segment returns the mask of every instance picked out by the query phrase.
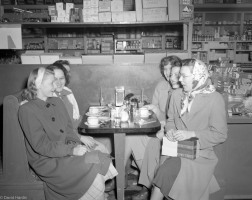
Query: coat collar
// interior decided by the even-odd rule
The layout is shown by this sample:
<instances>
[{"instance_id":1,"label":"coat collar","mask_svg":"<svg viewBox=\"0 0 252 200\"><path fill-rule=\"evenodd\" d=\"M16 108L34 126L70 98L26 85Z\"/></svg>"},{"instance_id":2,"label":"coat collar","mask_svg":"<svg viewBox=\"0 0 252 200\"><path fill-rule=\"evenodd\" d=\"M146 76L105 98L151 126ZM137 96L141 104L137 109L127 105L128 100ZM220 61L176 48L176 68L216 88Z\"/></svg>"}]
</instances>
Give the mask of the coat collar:
<instances>
[{"instance_id":1,"label":"coat collar","mask_svg":"<svg viewBox=\"0 0 252 200\"><path fill-rule=\"evenodd\" d=\"M39 107L42 108L48 108L52 106L55 106L55 104L53 100L53 98L48 98L47 101L44 101L38 98L34 100L31 101Z\"/></svg>"}]
</instances>

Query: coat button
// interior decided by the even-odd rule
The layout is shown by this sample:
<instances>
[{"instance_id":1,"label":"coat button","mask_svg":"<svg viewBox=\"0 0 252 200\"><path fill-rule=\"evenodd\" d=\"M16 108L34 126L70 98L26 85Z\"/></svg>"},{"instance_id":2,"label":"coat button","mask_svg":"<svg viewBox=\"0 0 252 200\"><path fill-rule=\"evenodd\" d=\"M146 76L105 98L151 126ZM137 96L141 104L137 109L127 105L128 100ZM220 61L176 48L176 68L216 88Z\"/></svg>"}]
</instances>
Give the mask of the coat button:
<instances>
[{"instance_id":1,"label":"coat button","mask_svg":"<svg viewBox=\"0 0 252 200\"><path fill-rule=\"evenodd\" d=\"M61 128L60 131L61 133L65 133L64 132Z\"/></svg>"},{"instance_id":2,"label":"coat button","mask_svg":"<svg viewBox=\"0 0 252 200\"><path fill-rule=\"evenodd\" d=\"M52 121L55 121L55 117L52 117Z\"/></svg>"}]
</instances>

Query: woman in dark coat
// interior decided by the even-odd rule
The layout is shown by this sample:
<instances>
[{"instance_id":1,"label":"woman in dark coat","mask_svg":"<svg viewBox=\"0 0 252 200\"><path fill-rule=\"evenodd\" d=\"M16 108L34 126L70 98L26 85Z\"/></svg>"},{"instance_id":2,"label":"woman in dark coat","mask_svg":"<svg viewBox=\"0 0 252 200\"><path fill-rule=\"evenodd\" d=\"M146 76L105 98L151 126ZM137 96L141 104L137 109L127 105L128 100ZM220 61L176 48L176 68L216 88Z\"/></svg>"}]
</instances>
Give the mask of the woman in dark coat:
<instances>
[{"instance_id":1,"label":"woman in dark coat","mask_svg":"<svg viewBox=\"0 0 252 200\"><path fill-rule=\"evenodd\" d=\"M31 167L42 181L45 183L45 191L46 199L55 200L75 200L82 199L89 200L93 199L100 200L104 199L105 181L117 175L117 171L113 166L109 155L98 151L90 151L82 142L82 138L80 138L74 133L72 123L64 104L61 99L57 97L53 97L55 79L53 72L47 69L41 67L32 71L29 77L27 87L22 96L29 101L20 106L19 113L19 120L24 132L28 160Z\"/></svg>"}]
</instances>

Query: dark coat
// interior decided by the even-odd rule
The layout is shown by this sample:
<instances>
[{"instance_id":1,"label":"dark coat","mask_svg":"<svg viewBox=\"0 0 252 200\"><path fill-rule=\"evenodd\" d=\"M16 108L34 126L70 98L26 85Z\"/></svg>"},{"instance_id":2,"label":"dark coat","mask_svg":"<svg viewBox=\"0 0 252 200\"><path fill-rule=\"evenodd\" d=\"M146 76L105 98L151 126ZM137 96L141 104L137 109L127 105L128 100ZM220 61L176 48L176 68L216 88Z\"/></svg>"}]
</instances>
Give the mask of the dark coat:
<instances>
[{"instance_id":1,"label":"dark coat","mask_svg":"<svg viewBox=\"0 0 252 200\"><path fill-rule=\"evenodd\" d=\"M19 120L24 132L28 160L31 167L36 173L45 183L46 187L45 188L46 198L52 200L76 200L83 196L91 185L98 173L104 175L107 173L109 165L111 161L108 154L104 154L99 151L94 151L84 154L84 156L73 156L73 149L76 145L81 143L80 139L73 131L72 124L64 104L59 98L54 97L52 98L48 98L47 102L43 101L39 99L30 101L20 106L19 113ZM75 141L70 143L66 141Z\"/></svg>"}]
</instances>

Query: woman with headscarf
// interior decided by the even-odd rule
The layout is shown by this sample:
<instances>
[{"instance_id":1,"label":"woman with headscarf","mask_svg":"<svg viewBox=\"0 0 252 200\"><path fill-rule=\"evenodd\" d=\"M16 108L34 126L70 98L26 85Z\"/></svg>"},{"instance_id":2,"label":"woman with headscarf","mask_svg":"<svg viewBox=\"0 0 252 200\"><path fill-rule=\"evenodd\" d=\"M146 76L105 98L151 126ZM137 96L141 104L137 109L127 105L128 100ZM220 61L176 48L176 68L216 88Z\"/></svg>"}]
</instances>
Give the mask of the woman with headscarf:
<instances>
[{"instance_id":1,"label":"woman with headscarf","mask_svg":"<svg viewBox=\"0 0 252 200\"><path fill-rule=\"evenodd\" d=\"M164 196L168 199L183 200L208 200L211 193L218 191L219 186L214 176L214 170L218 160L213 150L214 146L224 142L227 138L227 128L225 104L222 96L217 92L209 80L209 76L206 65L201 61L194 59L187 59L182 61L182 67L180 71L180 76L179 80L183 88L175 90L172 94L168 114L168 119L166 125L166 137L171 141L181 141L192 138L197 138L199 147L197 158L193 160L181 157L169 157L160 167L153 181L154 188L151 196L151 200L162 200Z\"/></svg>"},{"instance_id":2,"label":"woman with headscarf","mask_svg":"<svg viewBox=\"0 0 252 200\"><path fill-rule=\"evenodd\" d=\"M104 200L105 181L112 178L117 175L117 171L113 166L111 160L110 155L96 150L91 150L84 144L82 136L78 137L74 131L72 123L62 100L57 97L52 97L55 89L54 84L55 79L54 72L43 67L41 67L32 71L29 76L27 86L22 95L23 99L27 101L21 105L19 111L19 121L24 133L28 160L30 166L40 179L45 183L44 187L46 199L55 200Z\"/></svg>"}]
</instances>

